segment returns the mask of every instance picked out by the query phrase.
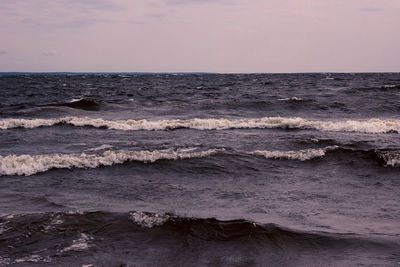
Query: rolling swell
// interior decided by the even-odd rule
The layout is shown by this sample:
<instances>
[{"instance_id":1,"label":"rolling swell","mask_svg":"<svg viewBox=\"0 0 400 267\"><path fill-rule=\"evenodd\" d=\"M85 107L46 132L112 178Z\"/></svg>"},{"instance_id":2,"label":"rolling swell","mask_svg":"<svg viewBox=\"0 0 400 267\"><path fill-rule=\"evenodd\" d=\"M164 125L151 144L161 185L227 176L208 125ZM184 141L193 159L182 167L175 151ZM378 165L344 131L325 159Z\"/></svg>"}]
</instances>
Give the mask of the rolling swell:
<instances>
[{"instance_id":1,"label":"rolling swell","mask_svg":"<svg viewBox=\"0 0 400 267\"><path fill-rule=\"evenodd\" d=\"M79 117L62 117L64 118L42 119L6 119L0 120L0 129L47 127L62 124L80 127L89 126L99 128L103 128L119 130L143 130L156 131L171 130L185 128L200 130L252 129L274 128L289 129L310 129L328 132L350 132L373 133L400 133L400 120L392 119L345 120L333 121L327 121L309 120L298 117L272 117L254 118L232 119L223 118L217 119L212 118L208 119L201 119L197 118L184 120L180 119L151 121L153 120L107 120L99 118Z\"/></svg>"},{"instance_id":2,"label":"rolling swell","mask_svg":"<svg viewBox=\"0 0 400 267\"><path fill-rule=\"evenodd\" d=\"M268 159L282 159L295 160L299 160L303 161L322 157L326 155L326 152L338 149L340 147L336 146L331 146L327 147L318 149L306 149L294 151L274 151L262 150L264 151L259 150L252 152L251 153L251 154L261 156L263 156Z\"/></svg>"},{"instance_id":3,"label":"rolling swell","mask_svg":"<svg viewBox=\"0 0 400 267\"><path fill-rule=\"evenodd\" d=\"M348 148L335 145L322 148L310 149L304 149L292 151L266 150L259 150L248 153L255 156L261 156L267 159L284 160L291 160L306 161L324 158L328 160L336 160L341 158L349 162L356 159L374 162L382 166L395 168L400 167L400 150L396 149L375 149L365 150Z\"/></svg>"},{"instance_id":4,"label":"rolling swell","mask_svg":"<svg viewBox=\"0 0 400 267\"><path fill-rule=\"evenodd\" d=\"M81 153L80 155L68 154L56 154L34 155L18 155L0 156L0 175L32 175L40 172L44 172L51 169L70 168L96 168L102 166L110 166L116 164L121 164L130 161L137 161L147 163L163 159L168 160L186 159L204 157L218 153L219 150L214 149L203 151L196 151L195 148L177 149L170 149L149 151L145 150L141 151L108 151L98 154L89 154Z\"/></svg>"},{"instance_id":5,"label":"rolling swell","mask_svg":"<svg viewBox=\"0 0 400 267\"><path fill-rule=\"evenodd\" d=\"M400 89L400 85L398 84L385 84L387 85L377 86L371 87L357 88L354 90L361 91L391 91L398 90Z\"/></svg>"},{"instance_id":6,"label":"rolling swell","mask_svg":"<svg viewBox=\"0 0 400 267\"><path fill-rule=\"evenodd\" d=\"M54 154L32 155L16 155L0 156L0 176L11 175L32 175L38 173L45 172L52 169L91 168L95 168L120 164L133 161L147 163L151 163L161 160L179 160L209 157L218 154L224 155L230 157L254 156L258 157L261 156L270 160L280 160L307 161L319 159L332 160L344 159L348 161L356 159L371 161L386 167L392 167L396 168L400 166L400 150L377 149L373 150L360 150L341 147L334 145L321 148L305 149L284 151L276 150L259 150L248 152L228 151L225 149L217 149L199 150L196 148L173 148L149 151L147 150L137 151L117 150L115 151L109 150L94 154Z\"/></svg>"},{"instance_id":7,"label":"rolling swell","mask_svg":"<svg viewBox=\"0 0 400 267\"><path fill-rule=\"evenodd\" d=\"M376 153L379 159L383 160L385 162L386 166L396 167L400 167L400 150L379 150L381 151L377 151Z\"/></svg>"},{"instance_id":8,"label":"rolling swell","mask_svg":"<svg viewBox=\"0 0 400 267\"><path fill-rule=\"evenodd\" d=\"M81 99L66 103L51 105L47 105L50 106L64 106L73 108L78 109L94 111L98 111L100 108L100 102L90 98L85 98Z\"/></svg>"},{"instance_id":9,"label":"rolling swell","mask_svg":"<svg viewBox=\"0 0 400 267\"><path fill-rule=\"evenodd\" d=\"M133 262L137 264L182 263L196 260L205 264L240 264L255 265L263 263L292 263L301 256L314 254L315 258L338 261L338 255L345 253L360 254L373 252L382 255L393 253L397 248L397 244L389 239L362 238L352 234L297 231L274 224L259 224L246 220L235 220L223 221L213 218L202 218L182 217L171 214L161 214L134 211L129 213L103 212L63 212L15 215L0 217L0 224L3 228L0 253L9 257L1 260L10 263L32 262L57 264L69 259L67 256L80 251L80 259L84 261L90 259L92 263L120 263L120 256L123 255L124 263ZM311 263L313 259L306 256L303 261ZM234 254L240 256L232 262ZM153 249L153 253L148 253L149 246ZM14 255L15 249L22 252ZM143 225L143 220L147 221L147 225ZM102 253L107 250L107 257Z\"/></svg>"}]
</instances>

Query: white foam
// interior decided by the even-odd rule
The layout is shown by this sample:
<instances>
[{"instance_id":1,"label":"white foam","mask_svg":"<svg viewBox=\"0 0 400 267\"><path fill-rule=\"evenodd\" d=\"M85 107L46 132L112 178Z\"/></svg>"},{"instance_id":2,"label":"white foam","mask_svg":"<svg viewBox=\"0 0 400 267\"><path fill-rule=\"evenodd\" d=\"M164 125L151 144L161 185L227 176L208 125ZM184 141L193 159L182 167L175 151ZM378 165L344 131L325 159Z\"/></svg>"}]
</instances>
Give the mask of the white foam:
<instances>
[{"instance_id":1,"label":"white foam","mask_svg":"<svg viewBox=\"0 0 400 267\"><path fill-rule=\"evenodd\" d=\"M214 154L221 150L214 149L203 151L194 151L195 147L188 149L169 149L149 151L145 150L146 151L108 151L98 154L87 154L83 153L78 155L70 154L57 154L35 155L18 155L0 156L0 175L30 175L41 172L44 172L50 169L57 168L96 168L100 166L110 166L116 164L120 164L129 161L154 162L158 160L165 159L171 160L197 158L206 157Z\"/></svg>"},{"instance_id":2,"label":"white foam","mask_svg":"<svg viewBox=\"0 0 400 267\"><path fill-rule=\"evenodd\" d=\"M51 231L52 230L57 226L64 223L65 222L61 219L59 214L57 215L54 216L56 217L53 217L49 224L44 228L46 232L47 231Z\"/></svg>"},{"instance_id":3,"label":"white foam","mask_svg":"<svg viewBox=\"0 0 400 267\"><path fill-rule=\"evenodd\" d=\"M378 156L383 159L386 163L386 166L396 167L400 167L400 150L389 150L387 151L377 151Z\"/></svg>"},{"instance_id":4,"label":"white foam","mask_svg":"<svg viewBox=\"0 0 400 267\"><path fill-rule=\"evenodd\" d=\"M112 148L114 146L110 145L104 144L106 145L102 145L98 147L86 149L85 151L98 151Z\"/></svg>"},{"instance_id":5,"label":"white foam","mask_svg":"<svg viewBox=\"0 0 400 267\"><path fill-rule=\"evenodd\" d=\"M89 241L93 239L92 237L86 234L82 233L80 233L80 235L78 239L73 240L72 244L68 247L65 248L60 251L62 252L71 251L80 251L87 250L90 246Z\"/></svg>"},{"instance_id":6,"label":"white foam","mask_svg":"<svg viewBox=\"0 0 400 267\"><path fill-rule=\"evenodd\" d=\"M400 167L400 159L391 159L387 161L386 164L387 166L396 167Z\"/></svg>"},{"instance_id":7,"label":"white foam","mask_svg":"<svg viewBox=\"0 0 400 267\"><path fill-rule=\"evenodd\" d=\"M80 101L84 99L85 98L74 98L70 100L67 102L71 103Z\"/></svg>"},{"instance_id":8,"label":"white foam","mask_svg":"<svg viewBox=\"0 0 400 267\"><path fill-rule=\"evenodd\" d=\"M29 255L29 256L21 258L15 260L14 263L31 262L37 263L38 262L50 262L50 261L49 257L44 258L39 255Z\"/></svg>"},{"instance_id":9,"label":"white foam","mask_svg":"<svg viewBox=\"0 0 400 267\"><path fill-rule=\"evenodd\" d=\"M160 226L172 218L172 216L165 214L166 215L161 215L154 213L143 212L139 212L133 211L134 212L130 212L130 219L135 223L143 227L148 228L152 228L156 226Z\"/></svg>"},{"instance_id":10,"label":"white foam","mask_svg":"<svg viewBox=\"0 0 400 267\"><path fill-rule=\"evenodd\" d=\"M57 121L61 119L2 119L4 120L0 120L0 129L8 129L20 127L25 128L34 128L46 126L52 126L55 124L60 123Z\"/></svg>"},{"instance_id":11,"label":"white foam","mask_svg":"<svg viewBox=\"0 0 400 267\"><path fill-rule=\"evenodd\" d=\"M0 223L0 235L10 230L11 228L7 226L7 222L3 223Z\"/></svg>"},{"instance_id":12,"label":"white foam","mask_svg":"<svg viewBox=\"0 0 400 267\"><path fill-rule=\"evenodd\" d=\"M11 259L1 256L0 257L0 266L7 266L11 263Z\"/></svg>"},{"instance_id":13,"label":"white foam","mask_svg":"<svg viewBox=\"0 0 400 267\"><path fill-rule=\"evenodd\" d=\"M384 88L388 88L386 89L392 88L396 88L400 86L398 85L385 85L381 87Z\"/></svg>"},{"instance_id":14,"label":"white foam","mask_svg":"<svg viewBox=\"0 0 400 267\"><path fill-rule=\"evenodd\" d=\"M68 210L70 211L66 211L65 214L72 215L83 215L84 213L83 211L75 210Z\"/></svg>"},{"instance_id":15,"label":"white foam","mask_svg":"<svg viewBox=\"0 0 400 267\"><path fill-rule=\"evenodd\" d=\"M293 151L266 151L268 150L260 151L260 150L252 152L249 154L264 156L265 158L272 159L282 159L299 160L303 161L321 157L325 156L326 152L330 150L334 150L338 148L338 146L330 146L325 148L317 149L308 149Z\"/></svg>"},{"instance_id":16,"label":"white foam","mask_svg":"<svg viewBox=\"0 0 400 267\"><path fill-rule=\"evenodd\" d=\"M303 99L298 97L292 97L290 98L286 98L278 99L278 101L303 101Z\"/></svg>"},{"instance_id":17,"label":"white foam","mask_svg":"<svg viewBox=\"0 0 400 267\"><path fill-rule=\"evenodd\" d=\"M170 120L159 120L155 121L147 120L105 120L100 118L76 117L63 117L65 118L43 119L6 119L0 120L0 129L7 129L19 127L28 128L32 128L46 126L50 126L61 123L76 126L90 126L100 128L106 128L120 130L167 130L181 128L189 128L201 130L217 130L247 128L280 128L303 129L313 129L321 131L338 131L351 132L374 133L385 133L393 131L400 132L400 120L392 119L345 120L330 121L326 120L321 121L315 120L309 120L298 117L271 117L255 118L233 119L227 119L223 118L217 119L212 118L208 119L199 119L197 118L185 120L178 119Z\"/></svg>"}]
</instances>

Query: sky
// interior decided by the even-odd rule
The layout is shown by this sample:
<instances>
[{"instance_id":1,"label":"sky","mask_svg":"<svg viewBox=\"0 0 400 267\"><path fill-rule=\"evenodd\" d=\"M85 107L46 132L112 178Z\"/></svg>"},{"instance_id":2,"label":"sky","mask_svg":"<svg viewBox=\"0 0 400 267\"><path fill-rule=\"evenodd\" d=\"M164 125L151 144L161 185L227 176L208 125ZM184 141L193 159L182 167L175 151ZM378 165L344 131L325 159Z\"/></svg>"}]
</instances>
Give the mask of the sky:
<instances>
[{"instance_id":1,"label":"sky","mask_svg":"<svg viewBox=\"0 0 400 267\"><path fill-rule=\"evenodd\" d=\"M21 72L208 72L231 73L268 72L400 72L400 0L129 0L0 0L0 72L16 71Z\"/></svg>"}]
</instances>

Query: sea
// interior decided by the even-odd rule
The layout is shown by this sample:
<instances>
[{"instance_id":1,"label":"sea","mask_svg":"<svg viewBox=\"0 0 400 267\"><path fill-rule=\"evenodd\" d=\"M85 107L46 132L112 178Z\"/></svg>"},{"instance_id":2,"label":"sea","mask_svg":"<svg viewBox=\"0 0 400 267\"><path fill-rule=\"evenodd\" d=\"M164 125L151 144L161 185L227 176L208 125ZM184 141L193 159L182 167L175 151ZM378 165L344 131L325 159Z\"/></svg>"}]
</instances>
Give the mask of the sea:
<instances>
[{"instance_id":1,"label":"sea","mask_svg":"<svg viewBox=\"0 0 400 267\"><path fill-rule=\"evenodd\" d=\"M140 73L0 73L0 266L339 266L400 266L400 73L310 73L288 74Z\"/></svg>"}]
</instances>

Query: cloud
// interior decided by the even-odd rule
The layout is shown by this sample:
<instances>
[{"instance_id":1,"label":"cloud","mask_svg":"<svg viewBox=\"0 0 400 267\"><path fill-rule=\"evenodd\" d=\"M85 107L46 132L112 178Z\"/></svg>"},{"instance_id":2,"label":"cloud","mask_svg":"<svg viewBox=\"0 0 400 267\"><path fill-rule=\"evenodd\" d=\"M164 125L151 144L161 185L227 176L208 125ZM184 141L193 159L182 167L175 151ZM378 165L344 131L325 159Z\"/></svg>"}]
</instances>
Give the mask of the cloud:
<instances>
[{"instance_id":1,"label":"cloud","mask_svg":"<svg viewBox=\"0 0 400 267\"><path fill-rule=\"evenodd\" d=\"M374 7L367 7L363 8L360 8L359 11L364 12L380 12L384 10L385 9Z\"/></svg>"},{"instance_id":2,"label":"cloud","mask_svg":"<svg viewBox=\"0 0 400 267\"><path fill-rule=\"evenodd\" d=\"M4 50L0 50L0 55L3 55L8 53Z\"/></svg>"},{"instance_id":3,"label":"cloud","mask_svg":"<svg viewBox=\"0 0 400 267\"><path fill-rule=\"evenodd\" d=\"M106 10L118 10L122 9L122 7L116 4L115 1L105 0L64 0L60 2L64 2L68 4L73 4L79 6L84 6L95 9Z\"/></svg>"},{"instance_id":4,"label":"cloud","mask_svg":"<svg viewBox=\"0 0 400 267\"><path fill-rule=\"evenodd\" d=\"M42 56L55 56L59 55L58 51L54 50L50 50L52 51L47 51L42 53Z\"/></svg>"},{"instance_id":5,"label":"cloud","mask_svg":"<svg viewBox=\"0 0 400 267\"><path fill-rule=\"evenodd\" d=\"M23 8L38 9L53 9L58 8L78 10L114 10L119 10L123 9L121 6L116 4L115 1L109 0L51 0L38 0L34 1L26 0L21 0L17 1L13 0L1 0L0 5L1 9L16 10Z\"/></svg>"},{"instance_id":6,"label":"cloud","mask_svg":"<svg viewBox=\"0 0 400 267\"><path fill-rule=\"evenodd\" d=\"M20 0L16 1L4 0L0 0L0 25L3 23L8 24L11 28L20 25L25 29L29 26L42 29L44 31L48 31L52 29L68 28L79 29L96 24L109 23L114 23L113 17L120 11L123 10L122 6L116 5L115 1L107 0L38 0L34 1Z\"/></svg>"}]
</instances>

